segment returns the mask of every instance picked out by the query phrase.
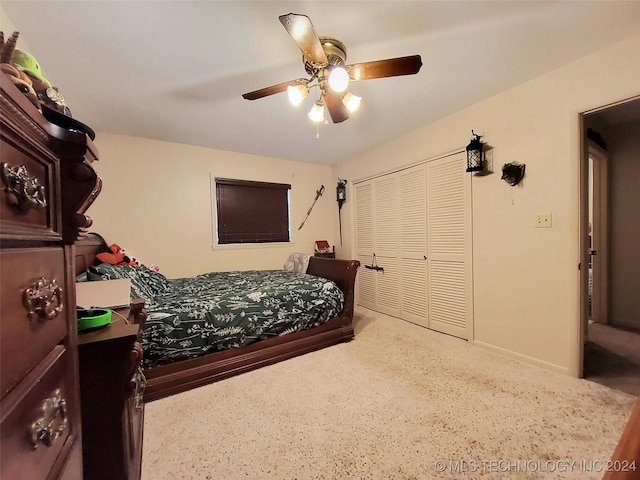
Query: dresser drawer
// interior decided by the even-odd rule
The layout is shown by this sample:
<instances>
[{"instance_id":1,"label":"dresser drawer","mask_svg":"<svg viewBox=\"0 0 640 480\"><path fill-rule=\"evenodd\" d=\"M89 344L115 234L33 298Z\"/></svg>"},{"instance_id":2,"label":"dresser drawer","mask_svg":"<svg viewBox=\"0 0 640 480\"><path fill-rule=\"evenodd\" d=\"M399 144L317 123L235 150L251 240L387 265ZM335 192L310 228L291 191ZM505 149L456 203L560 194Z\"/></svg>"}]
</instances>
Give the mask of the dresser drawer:
<instances>
[{"instance_id":1,"label":"dresser drawer","mask_svg":"<svg viewBox=\"0 0 640 480\"><path fill-rule=\"evenodd\" d=\"M3 139L0 149L0 217L1 221L0 230L1 238L60 239L60 222L56 213L59 209L57 204L59 200L57 192L58 176L58 165L54 159L49 159L43 154L39 154L27 147L21 147Z\"/></svg>"},{"instance_id":2,"label":"dresser drawer","mask_svg":"<svg viewBox=\"0 0 640 480\"><path fill-rule=\"evenodd\" d=\"M59 457L73 439L70 419L74 417L72 409L77 407L69 403L72 399L71 390L65 381L70 366L64 346L56 346L52 352L34 369L14 391L2 400L2 422L0 426L0 435L2 447L0 455L0 479L45 479L55 464L59 465L67 460Z\"/></svg>"},{"instance_id":3,"label":"dresser drawer","mask_svg":"<svg viewBox=\"0 0 640 480\"><path fill-rule=\"evenodd\" d=\"M67 332L66 316L75 313L67 312L64 303L64 257L62 248L33 248L31 249L5 249L0 252L0 363L2 367L2 374L0 378L1 397L5 396L9 390L57 344L64 338Z\"/></svg>"}]
</instances>

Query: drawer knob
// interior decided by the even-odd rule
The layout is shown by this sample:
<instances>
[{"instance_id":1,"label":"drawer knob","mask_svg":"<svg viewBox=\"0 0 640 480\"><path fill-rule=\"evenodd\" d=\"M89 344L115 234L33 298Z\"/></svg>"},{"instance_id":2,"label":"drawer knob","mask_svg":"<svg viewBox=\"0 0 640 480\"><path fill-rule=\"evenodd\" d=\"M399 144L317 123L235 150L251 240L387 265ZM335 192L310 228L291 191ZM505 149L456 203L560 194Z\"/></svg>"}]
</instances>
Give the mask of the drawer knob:
<instances>
[{"instance_id":1,"label":"drawer knob","mask_svg":"<svg viewBox=\"0 0 640 480\"><path fill-rule=\"evenodd\" d=\"M27 288L24 292L23 299L23 303L28 312L28 317L32 319L44 319L49 320L55 318L64 308L62 296L63 291L61 287L57 285L55 279L50 282L42 277L35 282L31 288Z\"/></svg>"},{"instance_id":2,"label":"drawer knob","mask_svg":"<svg viewBox=\"0 0 640 480\"><path fill-rule=\"evenodd\" d=\"M47 204L45 187L39 184L38 179L34 177L30 177L25 166L23 165L13 168L4 162L0 164L0 176L5 186L4 188L7 193L7 203L17 208L22 211L26 211L31 208L44 208Z\"/></svg>"},{"instance_id":3,"label":"drawer knob","mask_svg":"<svg viewBox=\"0 0 640 480\"><path fill-rule=\"evenodd\" d=\"M62 396L61 389L57 389L53 392L53 396L45 400L42 405L42 417L33 422L28 429L28 437L34 450L41 443L48 447L52 445L64 432L67 428L68 424L68 420L66 408L66 401ZM54 424L58 415L62 420L54 429Z\"/></svg>"}]
</instances>

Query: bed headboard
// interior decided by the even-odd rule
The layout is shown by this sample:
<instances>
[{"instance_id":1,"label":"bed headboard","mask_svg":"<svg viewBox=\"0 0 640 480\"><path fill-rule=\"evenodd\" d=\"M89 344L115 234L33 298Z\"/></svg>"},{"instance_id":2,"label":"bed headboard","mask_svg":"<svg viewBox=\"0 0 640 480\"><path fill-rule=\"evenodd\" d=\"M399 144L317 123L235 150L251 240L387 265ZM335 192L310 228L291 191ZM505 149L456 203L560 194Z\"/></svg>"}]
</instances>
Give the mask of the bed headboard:
<instances>
[{"instance_id":1,"label":"bed headboard","mask_svg":"<svg viewBox=\"0 0 640 480\"><path fill-rule=\"evenodd\" d=\"M106 252L110 251L109 247L103 237L96 233L88 233L76 241L75 246L75 274L77 275L87 270L92 265L95 263L95 258L98 253Z\"/></svg>"}]
</instances>

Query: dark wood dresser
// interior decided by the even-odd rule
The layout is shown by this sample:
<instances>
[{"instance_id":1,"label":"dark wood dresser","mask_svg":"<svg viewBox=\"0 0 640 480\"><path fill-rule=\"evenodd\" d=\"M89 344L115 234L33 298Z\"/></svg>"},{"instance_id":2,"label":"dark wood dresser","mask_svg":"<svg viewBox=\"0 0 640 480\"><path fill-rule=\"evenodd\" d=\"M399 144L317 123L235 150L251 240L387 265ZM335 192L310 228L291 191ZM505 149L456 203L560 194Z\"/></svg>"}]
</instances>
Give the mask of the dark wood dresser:
<instances>
[{"instance_id":1,"label":"dark wood dresser","mask_svg":"<svg viewBox=\"0 0 640 480\"><path fill-rule=\"evenodd\" d=\"M83 469L78 352L73 244L81 231L90 226L91 221L84 213L99 193L102 183L90 164L98 159L97 149L84 133L59 127L47 121L17 88L5 74L0 72L0 337L0 479L82 479Z\"/></svg>"}]
</instances>

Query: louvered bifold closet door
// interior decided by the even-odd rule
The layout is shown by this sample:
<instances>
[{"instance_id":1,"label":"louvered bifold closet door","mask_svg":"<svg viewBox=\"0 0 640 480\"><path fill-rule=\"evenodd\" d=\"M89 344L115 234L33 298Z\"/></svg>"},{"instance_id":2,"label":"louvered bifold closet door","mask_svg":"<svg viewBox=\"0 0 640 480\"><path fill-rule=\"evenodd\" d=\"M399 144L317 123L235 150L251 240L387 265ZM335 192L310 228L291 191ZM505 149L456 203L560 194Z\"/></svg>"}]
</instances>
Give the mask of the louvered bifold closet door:
<instances>
[{"instance_id":1,"label":"louvered bifold closet door","mask_svg":"<svg viewBox=\"0 0 640 480\"><path fill-rule=\"evenodd\" d=\"M429 328L466 339L472 339L471 252L471 210L470 205L471 175L465 172L465 159L462 153L427 163L427 213L428 223L427 230L429 285Z\"/></svg>"},{"instance_id":2,"label":"louvered bifold closet door","mask_svg":"<svg viewBox=\"0 0 640 480\"><path fill-rule=\"evenodd\" d=\"M400 260L401 318L428 327L427 270L426 256L427 252L426 207L426 174L424 164L398 172L400 220L399 230L400 236Z\"/></svg>"},{"instance_id":3,"label":"louvered bifold closet door","mask_svg":"<svg viewBox=\"0 0 640 480\"><path fill-rule=\"evenodd\" d=\"M375 309L376 275L374 270L365 268L365 265L372 265L374 243L373 230L373 208L372 193L373 185L369 182L355 185L356 230L356 258L362 263L357 276L356 301L358 304L371 309Z\"/></svg>"},{"instance_id":4,"label":"louvered bifold closet door","mask_svg":"<svg viewBox=\"0 0 640 480\"><path fill-rule=\"evenodd\" d=\"M400 316L400 286L399 263L399 219L398 180L397 175L387 175L373 180L374 243L375 263L384 269L376 272L376 310L394 316Z\"/></svg>"}]
</instances>

